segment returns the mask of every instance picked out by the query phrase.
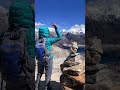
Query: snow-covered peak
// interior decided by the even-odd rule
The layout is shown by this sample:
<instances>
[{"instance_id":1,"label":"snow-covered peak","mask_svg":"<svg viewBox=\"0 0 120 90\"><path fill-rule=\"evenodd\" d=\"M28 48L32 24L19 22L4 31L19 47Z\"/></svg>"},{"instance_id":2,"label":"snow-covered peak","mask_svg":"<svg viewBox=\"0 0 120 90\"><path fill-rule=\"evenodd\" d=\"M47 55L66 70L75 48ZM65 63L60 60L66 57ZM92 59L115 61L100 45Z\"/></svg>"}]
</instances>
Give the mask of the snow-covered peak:
<instances>
[{"instance_id":1,"label":"snow-covered peak","mask_svg":"<svg viewBox=\"0 0 120 90\"><path fill-rule=\"evenodd\" d=\"M81 24L81 25L76 24L69 29L64 29L60 30L62 34L66 35L67 33L71 33L77 35L84 35L85 33L85 25ZM48 27L50 31L50 32L52 35L56 35L55 30L54 28L50 27ZM38 30L39 29L35 28L36 35L38 36Z\"/></svg>"},{"instance_id":2,"label":"snow-covered peak","mask_svg":"<svg viewBox=\"0 0 120 90\"><path fill-rule=\"evenodd\" d=\"M64 34L67 34L68 32L73 34L78 35L85 34L85 25L82 24L82 25L75 24L75 25L71 27L71 28L67 30L65 29L64 29L60 31Z\"/></svg>"}]
</instances>

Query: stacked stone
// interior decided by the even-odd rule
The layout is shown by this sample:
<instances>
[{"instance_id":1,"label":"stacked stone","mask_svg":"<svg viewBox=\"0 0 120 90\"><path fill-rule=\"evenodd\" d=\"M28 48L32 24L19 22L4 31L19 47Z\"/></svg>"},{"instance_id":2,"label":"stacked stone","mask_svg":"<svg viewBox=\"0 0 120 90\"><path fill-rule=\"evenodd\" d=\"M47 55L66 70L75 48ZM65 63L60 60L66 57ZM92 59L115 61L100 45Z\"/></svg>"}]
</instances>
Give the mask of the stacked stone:
<instances>
[{"instance_id":1,"label":"stacked stone","mask_svg":"<svg viewBox=\"0 0 120 90\"><path fill-rule=\"evenodd\" d=\"M73 66L66 67L64 62L61 66L62 69L64 69L60 71L62 71L62 74L60 78L60 82L63 86L65 90L75 90L76 89L77 90L77 88L80 88L78 90L80 89L81 90L82 90L85 80L85 75L83 71L81 71L82 66L81 68L82 65L80 63Z\"/></svg>"},{"instance_id":2,"label":"stacked stone","mask_svg":"<svg viewBox=\"0 0 120 90\"><path fill-rule=\"evenodd\" d=\"M63 64L60 65L61 71L62 71L62 75L60 77L60 82L62 85L64 89L65 90L82 90L85 82L85 73L84 75L85 70L84 69L85 67L82 61L78 55L77 56L72 53L72 57L71 55L68 56L66 60L65 60Z\"/></svg>"},{"instance_id":3,"label":"stacked stone","mask_svg":"<svg viewBox=\"0 0 120 90\"><path fill-rule=\"evenodd\" d=\"M107 71L108 73L107 66L103 64L101 64L99 63L101 59L101 54L102 56L103 52L101 45L101 40L99 39L96 38L98 37L95 37L91 39L88 46L86 50L86 69L85 67L86 71L85 69L86 78L85 81L86 79L85 89L88 90L111 90L110 87L111 84L106 83L108 82L110 83L109 79L110 80L107 76Z\"/></svg>"}]
</instances>

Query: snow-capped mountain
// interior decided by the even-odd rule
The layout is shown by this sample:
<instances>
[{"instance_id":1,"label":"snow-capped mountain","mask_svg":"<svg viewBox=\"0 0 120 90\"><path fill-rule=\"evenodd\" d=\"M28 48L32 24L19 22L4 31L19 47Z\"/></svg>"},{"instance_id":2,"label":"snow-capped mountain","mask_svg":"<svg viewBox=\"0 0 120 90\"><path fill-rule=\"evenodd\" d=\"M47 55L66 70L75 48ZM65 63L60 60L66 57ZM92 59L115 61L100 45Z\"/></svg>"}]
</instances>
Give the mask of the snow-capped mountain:
<instances>
[{"instance_id":1,"label":"snow-capped mountain","mask_svg":"<svg viewBox=\"0 0 120 90\"><path fill-rule=\"evenodd\" d=\"M85 25L81 25L75 24L75 25L71 27L71 28L67 30L65 29L64 29L60 31L64 34L71 33L77 35L81 35L85 34Z\"/></svg>"},{"instance_id":2,"label":"snow-capped mountain","mask_svg":"<svg viewBox=\"0 0 120 90\"><path fill-rule=\"evenodd\" d=\"M62 40L61 40L54 45L56 45L62 48L66 48L68 47L64 47L63 44L71 44L72 41L76 41L79 45L80 44L84 45L85 43L85 25L77 25L77 24L71 27L71 28L67 30L68 29L64 29L60 30L62 34L63 37ZM50 37L56 37L56 34L54 28L49 27L50 33L51 33ZM39 30L35 29L36 33L36 39L38 36L38 31Z\"/></svg>"}]
</instances>

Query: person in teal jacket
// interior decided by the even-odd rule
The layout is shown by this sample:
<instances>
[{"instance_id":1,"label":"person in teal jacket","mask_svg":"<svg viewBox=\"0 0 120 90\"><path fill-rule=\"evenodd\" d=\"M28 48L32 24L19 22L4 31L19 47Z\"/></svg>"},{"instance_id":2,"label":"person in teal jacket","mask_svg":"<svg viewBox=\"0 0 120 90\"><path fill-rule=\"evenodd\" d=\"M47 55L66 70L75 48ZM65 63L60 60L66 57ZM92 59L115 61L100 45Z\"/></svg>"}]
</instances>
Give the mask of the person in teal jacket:
<instances>
[{"instance_id":1,"label":"person in teal jacket","mask_svg":"<svg viewBox=\"0 0 120 90\"><path fill-rule=\"evenodd\" d=\"M37 82L36 80L37 86L38 88L38 83L41 78L41 77L43 73L45 68L45 90L51 90L50 83L51 76L52 72L53 60L53 55L51 52L50 57L48 60L44 61L39 61L38 59L38 73L39 75L37 77ZM50 36L50 32L48 28L49 27L43 26L40 28L39 29L39 38L44 37L42 38L46 38L46 47L48 51L51 51L52 47L53 44L61 40L62 39L62 35L58 29L56 24L53 23L52 25L54 28L57 35L57 37L51 38Z\"/></svg>"}]
</instances>

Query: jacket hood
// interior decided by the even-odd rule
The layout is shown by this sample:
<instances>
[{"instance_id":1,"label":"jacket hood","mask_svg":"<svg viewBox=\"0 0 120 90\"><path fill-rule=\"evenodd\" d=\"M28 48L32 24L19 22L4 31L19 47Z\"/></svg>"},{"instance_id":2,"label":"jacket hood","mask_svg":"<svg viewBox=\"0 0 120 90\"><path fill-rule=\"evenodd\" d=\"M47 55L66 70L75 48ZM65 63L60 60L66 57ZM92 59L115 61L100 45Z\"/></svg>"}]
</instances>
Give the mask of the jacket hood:
<instances>
[{"instance_id":1,"label":"jacket hood","mask_svg":"<svg viewBox=\"0 0 120 90\"><path fill-rule=\"evenodd\" d=\"M39 37L41 37L41 36L46 38L50 36L50 32L48 28L49 27L43 26L39 28Z\"/></svg>"}]
</instances>

